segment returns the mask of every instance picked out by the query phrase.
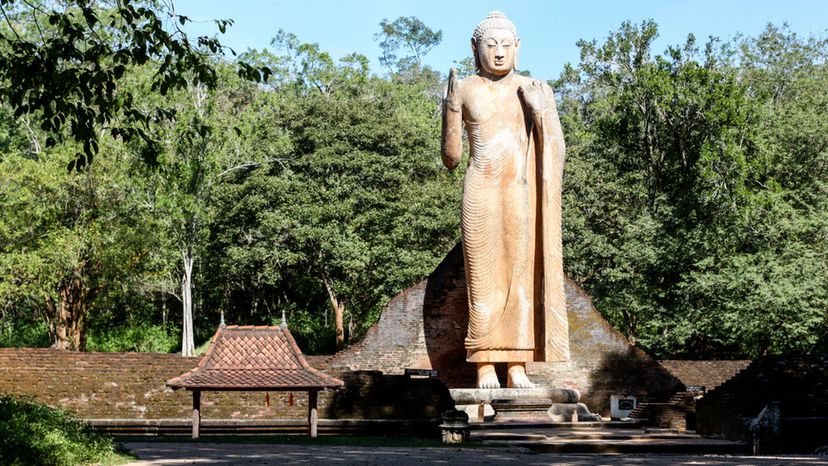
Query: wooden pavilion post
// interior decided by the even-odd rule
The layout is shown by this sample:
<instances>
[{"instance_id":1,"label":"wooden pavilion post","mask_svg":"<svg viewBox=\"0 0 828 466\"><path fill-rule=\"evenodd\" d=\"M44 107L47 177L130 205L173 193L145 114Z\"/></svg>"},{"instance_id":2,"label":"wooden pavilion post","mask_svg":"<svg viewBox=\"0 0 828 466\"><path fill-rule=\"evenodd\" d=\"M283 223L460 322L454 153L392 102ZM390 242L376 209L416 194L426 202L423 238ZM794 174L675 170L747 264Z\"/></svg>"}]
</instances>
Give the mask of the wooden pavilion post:
<instances>
[{"instance_id":1,"label":"wooden pavilion post","mask_svg":"<svg viewBox=\"0 0 828 466\"><path fill-rule=\"evenodd\" d=\"M318 402L318 390L309 390L308 393L309 396L308 401L308 412L309 434L311 438L317 438L318 416L318 412L317 408Z\"/></svg>"},{"instance_id":2,"label":"wooden pavilion post","mask_svg":"<svg viewBox=\"0 0 828 466\"><path fill-rule=\"evenodd\" d=\"M200 409L201 399L201 390L193 390L193 403L192 426L192 438L195 439L199 438L199 432L201 417Z\"/></svg>"}]
</instances>

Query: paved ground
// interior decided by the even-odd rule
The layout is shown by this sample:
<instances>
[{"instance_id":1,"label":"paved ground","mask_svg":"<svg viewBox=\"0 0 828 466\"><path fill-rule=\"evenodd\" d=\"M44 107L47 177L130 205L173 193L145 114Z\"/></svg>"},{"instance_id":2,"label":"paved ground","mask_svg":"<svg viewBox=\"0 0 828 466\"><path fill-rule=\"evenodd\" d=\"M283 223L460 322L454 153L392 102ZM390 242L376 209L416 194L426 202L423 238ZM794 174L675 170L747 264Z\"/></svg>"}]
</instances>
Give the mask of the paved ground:
<instances>
[{"instance_id":1,"label":"paved ground","mask_svg":"<svg viewBox=\"0 0 828 466\"><path fill-rule=\"evenodd\" d=\"M534 454L522 449L508 448L423 448L320 446L299 445L179 443L169 442L129 442L124 445L141 459L128 466L189 465L252 465L285 464L331 464L388 465L401 466L431 464L472 465L491 465L500 464L525 466L534 465L591 466L620 464L650 466L670 464L704 466L749 465L765 466L780 465L828 465L828 457L806 456L755 457L719 455L656 455Z\"/></svg>"}]
</instances>

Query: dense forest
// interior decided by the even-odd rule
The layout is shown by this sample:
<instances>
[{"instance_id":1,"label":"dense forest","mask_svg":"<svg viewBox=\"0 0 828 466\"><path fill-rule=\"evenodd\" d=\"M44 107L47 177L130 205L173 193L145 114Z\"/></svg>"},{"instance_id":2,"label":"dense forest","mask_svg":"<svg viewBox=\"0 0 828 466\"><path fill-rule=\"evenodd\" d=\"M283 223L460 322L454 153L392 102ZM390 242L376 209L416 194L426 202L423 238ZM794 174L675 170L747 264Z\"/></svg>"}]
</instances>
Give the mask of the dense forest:
<instances>
[{"instance_id":1,"label":"dense forest","mask_svg":"<svg viewBox=\"0 0 828 466\"><path fill-rule=\"evenodd\" d=\"M222 315L229 324L274 324L285 315L303 351L329 353L360 338L390 297L427 276L459 239L459 212L463 168L451 173L442 167L439 154L440 108L445 75L422 62L442 36L414 17L381 21L374 36L382 49L382 70L370 70L368 58L357 53L336 60L311 40L279 30L268 49L233 52L212 37L188 38L180 28L190 20L152 2L116 1L52 3L3 0L0 41L0 346L51 346L72 350L192 352L212 335ZM658 27L651 21L624 25L601 40L580 41L581 59L550 83L556 92L568 148L564 182L564 255L567 274L588 290L605 318L637 345L660 358L751 357L762 354L802 354L828 351L828 42L821 37L799 37L783 25L768 25L760 35L697 43L693 35L664 51L652 50ZM474 72L469 58L457 57L461 75ZM216 25L222 32L233 21L219 20Z\"/></svg>"}]
</instances>

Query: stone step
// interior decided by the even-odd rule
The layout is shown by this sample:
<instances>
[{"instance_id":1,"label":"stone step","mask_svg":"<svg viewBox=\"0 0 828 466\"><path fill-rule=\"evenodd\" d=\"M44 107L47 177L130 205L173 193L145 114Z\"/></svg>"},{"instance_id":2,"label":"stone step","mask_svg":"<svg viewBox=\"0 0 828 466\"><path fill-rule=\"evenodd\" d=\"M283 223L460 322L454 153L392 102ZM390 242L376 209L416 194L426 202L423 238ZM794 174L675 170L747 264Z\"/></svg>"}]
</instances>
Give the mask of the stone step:
<instances>
[{"instance_id":1,"label":"stone step","mask_svg":"<svg viewBox=\"0 0 828 466\"><path fill-rule=\"evenodd\" d=\"M435 420L376 420L354 419L319 419L318 424L318 435L348 436L353 435L423 435L437 438L439 431ZM306 435L308 431L307 419L203 419L199 429L201 437L218 436L302 435ZM90 419L85 421L90 424L97 430L118 437L128 437L179 436L190 437L192 433L192 425L190 419L163 419L147 420L125 419Z\"/></svg>"},{"instance_id":2,"label":"stone step","mask_svg":"<svg viewBox=\"0 0 828 466\"><path fill-rule=\"evenodd\" d=\"M597 453L604 454L639 453L663 454L667 453L678 454L750 454L750 447L744 443L713 439L693 440L643 439L607 440L601 439L599 440L582 440L509 442L508 445L518 447L524 447L536 453ZM486 444L495 444L493 441Z\"/></svg>"},{"instance_id":3,"label":"stone step","mask_svg":"<svg viewBox=\"0 0 828 466\"><path fill-rule=\"evenodd\" d=\"M717 439L707 439L691 433L677 433L673 430L656 430L646 431L642 429L594 427L589 429L558 426L554 428L495 429L484 431L471 431L470 440L480 442L484 445L523 447L535 452L586 453L694 453L723 454L748 453L748 444Z\"/></svg>"},{"instance_id":4,"label":"stone step","mask_svg":"<svg viewBox=\"0 0 828 466\"><path fill-rule=\"evenodd\" d=\"M581 441L604 440L636 441L647 440L698 440L700 436L692 434L676 434L672 433L656 434L647 434L640 431L634 432L629 432L619 431L609 432L597 430L593 431L582 430L582 431L568 435L550 435L543 433L528 431L515 431L493 432L488 433L482 432L472 432L471 438L482 442L501 441L509 440L512 441L534 441L538 440L547 441Z\"/></svg>"},{"instance_id":5,"label":"stone step","mask_svg":"<svg viewBox=\"0 0 828 466\"><path fill-rule=\"evenodd\" d=\"M641 421L637 420L625 421L606 421L584 422L555 422L548 420L542 422L528 421L485 422L470 422L469 426L472 431L492 431L522 429L547 429L552 430L563 429L580 430L609 429L622 429L639 428L645 424Z\"/></svg>"}]
</instances>

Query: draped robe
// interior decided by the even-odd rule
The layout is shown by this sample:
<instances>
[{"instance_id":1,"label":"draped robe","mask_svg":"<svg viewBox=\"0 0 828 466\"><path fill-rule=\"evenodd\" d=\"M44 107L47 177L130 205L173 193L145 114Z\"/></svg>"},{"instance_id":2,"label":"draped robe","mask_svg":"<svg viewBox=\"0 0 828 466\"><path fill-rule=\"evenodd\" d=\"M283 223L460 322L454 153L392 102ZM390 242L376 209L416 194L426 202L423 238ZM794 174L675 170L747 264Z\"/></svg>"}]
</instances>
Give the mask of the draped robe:
<instances>
[{"instance_id":1,"label":"draped robe","mask_svg":"<svg viewBox=\"0 0 828 466\"><path fill-rule=\"evenodd\" d=\"M544 83L545 109L533 113L518 94L519 85L530 83L531 79L515 74L496 82L475 75L459 82L462 120L465 124L470 148L470 158L464 181L462 204L462 238L468 295L469 323L465 344L468 362L504 362L563 361L569 359L568 330L563 282L561 230L561 189L564 155L564 141L551 89ZM450 117L444 120L444 146L447 126L453 123Z\"/></svg>"}]
</instances>

